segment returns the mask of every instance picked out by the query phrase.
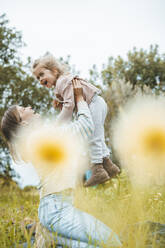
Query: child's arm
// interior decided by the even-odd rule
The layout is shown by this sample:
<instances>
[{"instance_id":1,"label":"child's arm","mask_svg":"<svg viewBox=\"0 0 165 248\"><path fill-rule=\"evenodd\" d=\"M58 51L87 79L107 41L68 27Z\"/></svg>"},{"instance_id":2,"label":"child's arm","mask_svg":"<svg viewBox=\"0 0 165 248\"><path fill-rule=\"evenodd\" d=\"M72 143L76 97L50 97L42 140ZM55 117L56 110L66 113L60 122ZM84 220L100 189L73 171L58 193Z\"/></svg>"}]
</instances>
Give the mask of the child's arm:
<instances>
[{"instance_id":1,"label":"child's arm","mask_svg":"<svg viewBox=\"0 0 165 248\"><path fill-rule=\"evenodd\" d=\"M71 120L72 119L72 115L74 107L75 107L75 103L73 89L72 83L69 83L65 88L62 93L63 101L64 102L63 105L62 109L60 113L57 117L57 122L64 122L64 121L66 122Z\"/></svg>"}]
</instances>

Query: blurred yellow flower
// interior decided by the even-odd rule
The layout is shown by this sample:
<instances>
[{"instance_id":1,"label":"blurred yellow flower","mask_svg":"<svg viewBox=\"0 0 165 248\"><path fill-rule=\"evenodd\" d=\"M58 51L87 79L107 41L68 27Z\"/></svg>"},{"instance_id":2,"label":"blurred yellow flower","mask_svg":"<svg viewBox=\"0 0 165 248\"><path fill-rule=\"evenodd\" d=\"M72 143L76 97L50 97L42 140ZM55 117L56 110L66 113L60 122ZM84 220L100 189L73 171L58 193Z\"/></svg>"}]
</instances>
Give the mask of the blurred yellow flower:
<instances>
[{"instance_id":1,"label":"blurred yellow flower","mask_svg":"<svg viewBox=\"0 0 165 248\"><path fill-rule=\"evenodd\" d=\"M126 168L131 177L134 182L148 184L157 182L158 183L164 182L165 170L165 100L161 97L143 96L132 99L119 114L118 118L113 124L113 144L119 158L123 167Z\"/></svg>"},{"instance_id":2,"label":"blurred yellow flower","mask_svg":"<svg viewBox=\"0 0 165 248\"><path fill-rule=\"evenodd\" d=\"M70 129L68 131L68 126L56 126L54 120L50 120L49 123L42 121L38 120L32 123L31 123L24 127L22 129L18 135L18 140L16 141L19 153L22 159L26 162L30 162L34 167L40 179L41 184L44 185L41 189L41 194L43 195L52 193L58 191L56 192L69 188L74 188L78 185L81 185L83 176L88 166L86 145L75 133L73 134Z\"/></svg>"},{"instance_id":3,"label":"blurred yellow flower","mask_svg":"<svg viewBox=\"0 0 165 248\"><path fill-rule=\"evenodd\" d=\"M165 128L160 127L156 126L158 127L148 128L148 130L144 130L144 134L143 132L142 137L141 144L143 145L142 150L144 147L144 152L149 155L156 156L160 156L164 154L165 154Z\"/></svg>"},{"instance_id":4,"label":"blurred yellow flower","mask_svg":"<svg viewBox=\"0 0 165 248\"><path fill-rule=\"evenodd\" d=\"M54 165L58 165L67 163L68 162L67 160L69 156L68 150L65 143L58 139L57 134L56 137L47 137L49 136L44 137L42 133L42 136L38 137L36 141L36 136L34 141L31 141L31 145L33 150L32 152L28 152L30 153L30 158L32 155L32 160L33 162L50 164Z\"/></svg>"},{"instance_id":5,"label":"blurred yellow flower","mask_svg":"<svg viewBox=\"0 0 165 248\"><path fill-rule=\"evenodd\" d=\"M37 147L36 148L36 154L44 161L48 163L58 163L63 162L66 158L66 153L61 145L62 144L57 143L58 144L53 144L56 142L53 142L49 140L44 140L44 142L39 143Z\"/></svg>"},{"instance_id":6,"label":"blurred yellow flower","mask_svg":"<svg viewBox=\"0 0 165 248\"><path fill-rule=\"evenodd\" d=\"M51 169L53 167L69 166L79 159L81 153L83 148L80 143L78 137L69 133L64 132L59 126L55 126L54 122L44 125L41 121L37 121L34 127L34 123L23 128L19 136L19 141L17 141L20 154L23 159L32 163L36 167Z\"/></svg>"}]
</instances>

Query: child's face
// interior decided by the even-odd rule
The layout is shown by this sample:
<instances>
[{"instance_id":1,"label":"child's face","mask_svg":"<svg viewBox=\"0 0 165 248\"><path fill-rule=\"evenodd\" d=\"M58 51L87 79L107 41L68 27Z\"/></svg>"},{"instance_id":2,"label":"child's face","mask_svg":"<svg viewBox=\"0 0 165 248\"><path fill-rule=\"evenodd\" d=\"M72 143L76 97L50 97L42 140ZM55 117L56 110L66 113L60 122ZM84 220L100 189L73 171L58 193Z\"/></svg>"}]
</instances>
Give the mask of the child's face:
<instances>
[{"instance_id":1,"label":"child's face","mask_svg":"<svg viewBox=\"0 0 165 248\"><path fill-rule=\"evenodd\" d=\"M48 69L42 68L44 67L37 67L34 73L34 74L38 80L39 80L42 85L48 88L50 88L56 85L56 81L57 79L58 73L55 69L52 71Z\"/></svg>"}]
</instances>

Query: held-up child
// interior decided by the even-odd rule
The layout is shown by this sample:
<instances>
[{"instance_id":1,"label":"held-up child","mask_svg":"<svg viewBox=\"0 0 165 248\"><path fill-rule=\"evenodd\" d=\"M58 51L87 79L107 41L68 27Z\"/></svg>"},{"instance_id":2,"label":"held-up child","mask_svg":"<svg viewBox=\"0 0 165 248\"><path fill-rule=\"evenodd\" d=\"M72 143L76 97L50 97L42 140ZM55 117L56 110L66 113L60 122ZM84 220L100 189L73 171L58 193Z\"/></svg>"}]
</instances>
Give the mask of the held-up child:
<instances>
[{"instance_id":1,"label":"held-up child","mask_svg":"<svg viewBox=\"0 0 165 248\"><path fill-rule=\"evenodd\" d=\"M92 172L91 176L83 185L87 187L103 183L116 176L121 170L110 160L109 151L105 143L104 130L104 122L106 117L107 111L107 105L104 100L99 94L99 90L93 85L84 80L74 76L69 72L67 65L63 64L57 60L52 54L47 54L34 61L32 69L35 76L44 87L50 88L54 87L55 99L54 103L55 107L62 106L61 111L58 117L58 122L66 122L71 120L73 111L75 107L75 103L72 82L73 78L77 78L77 80L80 80L83 90L84 99L88 103L91 113L95 128L92 138L90 140L90 148L91 172Z\"/></svg>"}]
</instances>

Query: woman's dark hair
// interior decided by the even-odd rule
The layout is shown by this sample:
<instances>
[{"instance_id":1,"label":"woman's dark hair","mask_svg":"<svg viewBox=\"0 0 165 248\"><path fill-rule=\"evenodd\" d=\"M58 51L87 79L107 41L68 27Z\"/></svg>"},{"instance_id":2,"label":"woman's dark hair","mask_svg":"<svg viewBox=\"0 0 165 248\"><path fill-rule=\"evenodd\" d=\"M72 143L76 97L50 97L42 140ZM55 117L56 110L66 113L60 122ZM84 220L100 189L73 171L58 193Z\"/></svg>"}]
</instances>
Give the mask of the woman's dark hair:
<instances>
[{"instance_id":1,"label":"woman's dark hair","mask_svg":"<svg viewBox=\"0 0 165 248\"><path fill-rule=\"evenodd\" d=\"M5 112L3 117L1 121L1 129L2 133L4 136L6 140L6 141L10 143L16 134L18 129L20 126L21 119L17 109L17 105L11 105L13 106L9 107L7 111Z\"/></svg>"}]
</instances>

